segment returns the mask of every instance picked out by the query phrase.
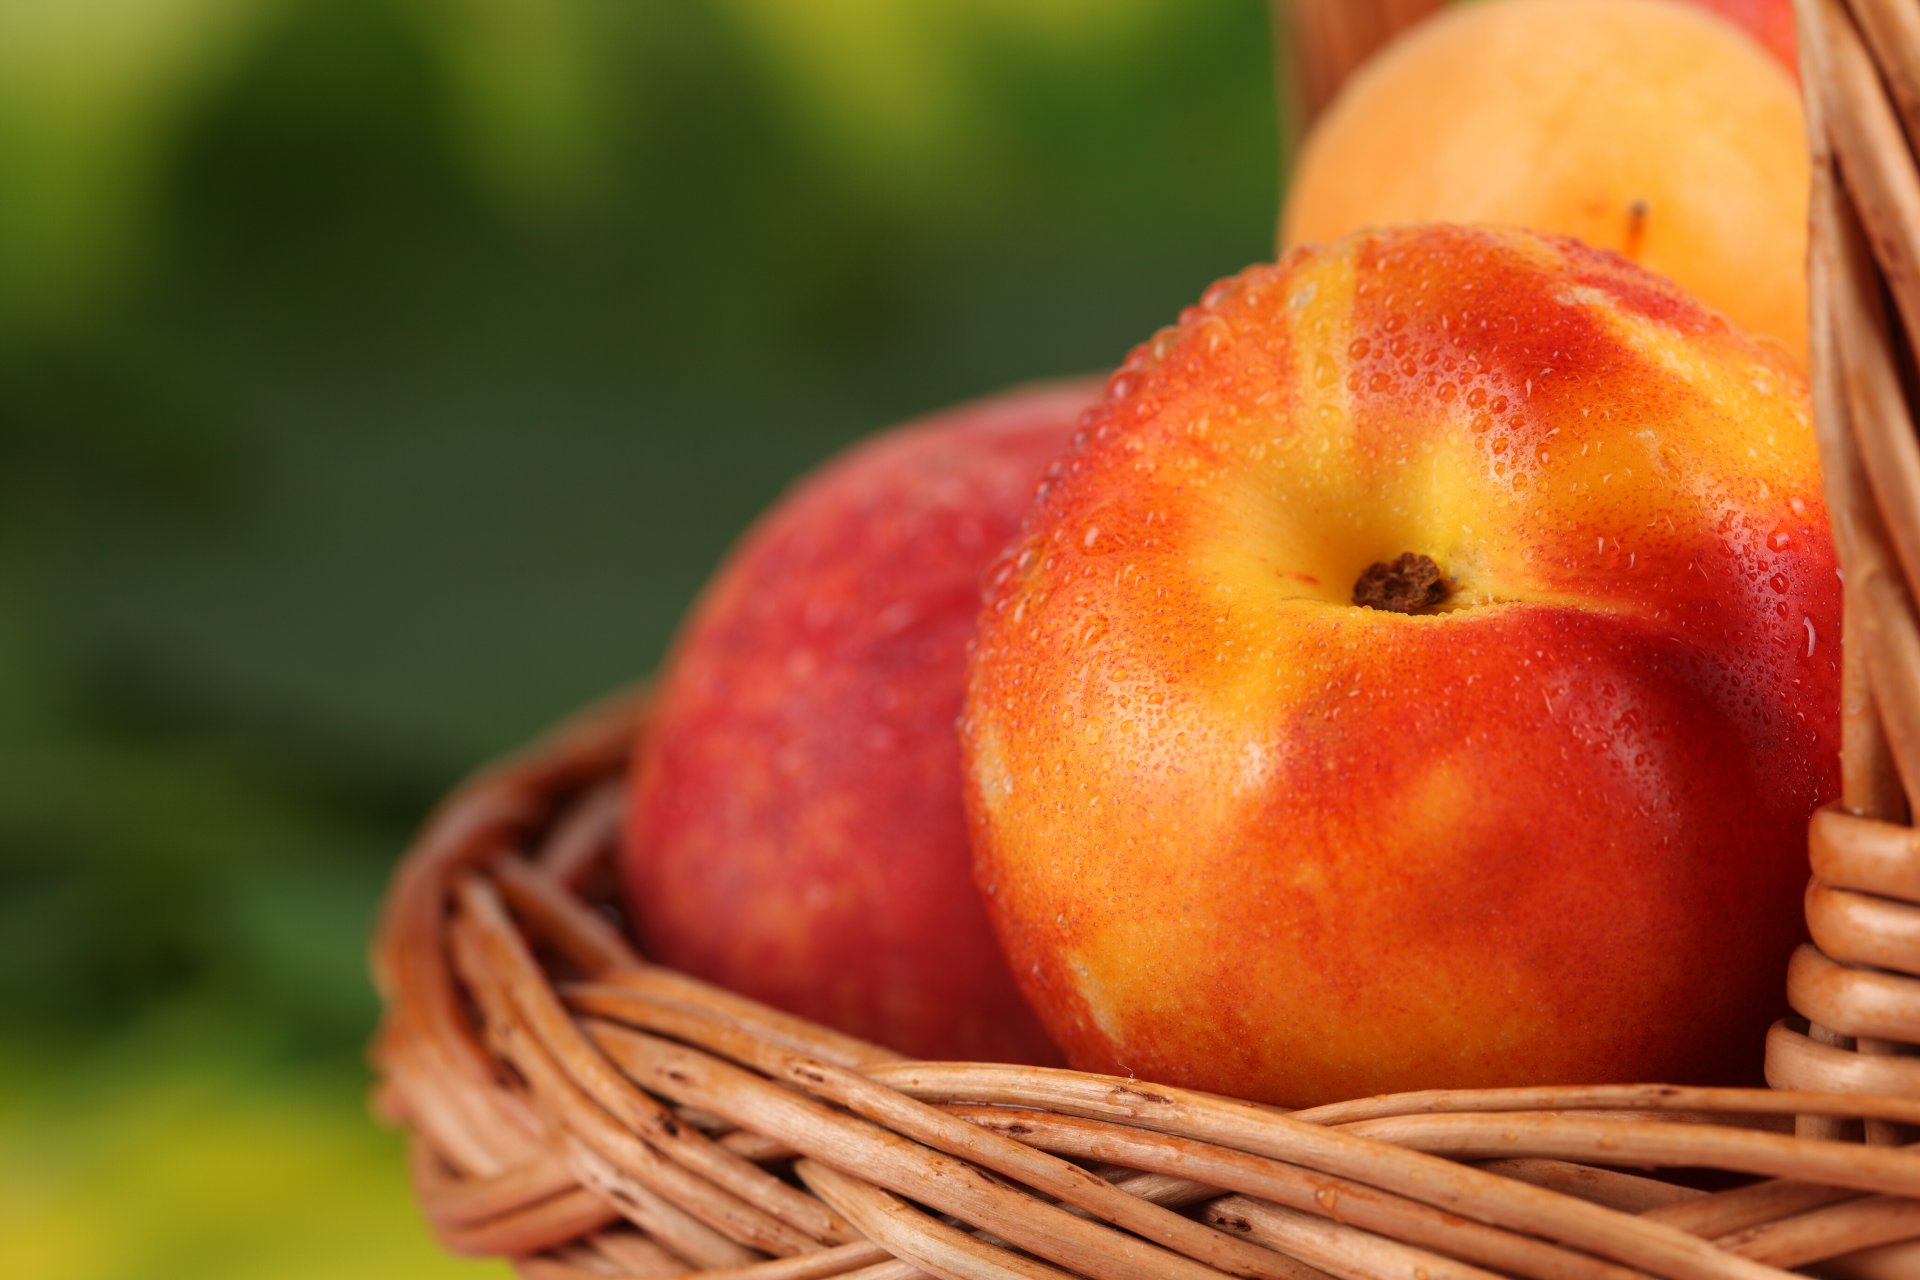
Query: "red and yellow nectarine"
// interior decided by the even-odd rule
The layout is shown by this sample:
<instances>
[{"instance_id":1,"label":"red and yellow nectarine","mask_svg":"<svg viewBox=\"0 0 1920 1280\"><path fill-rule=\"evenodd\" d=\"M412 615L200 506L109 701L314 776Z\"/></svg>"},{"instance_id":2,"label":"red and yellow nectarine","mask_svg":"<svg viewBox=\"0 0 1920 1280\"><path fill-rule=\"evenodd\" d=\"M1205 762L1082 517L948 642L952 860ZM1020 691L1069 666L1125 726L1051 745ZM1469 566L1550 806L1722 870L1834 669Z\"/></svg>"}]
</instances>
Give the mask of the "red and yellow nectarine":
<instances>
[{"instance_id":1,"label":"red and yellow nectarine","mask_svg":"<svg viewBox=\"0 0 1920 1280\"><path fill-rule=\"evenodd\" d=\"M1358 236L1227 280L1128 361L990 583L962 728L978 874L1016 975L1074 1065L1291 1104L1425 1087L1751 1076L1801 924L1805 821L1837 788L1839 593L1804 388L1790 364L1661 280L1609 254L1523 232L1437 227Z\"/></svg>"}]
</instances>

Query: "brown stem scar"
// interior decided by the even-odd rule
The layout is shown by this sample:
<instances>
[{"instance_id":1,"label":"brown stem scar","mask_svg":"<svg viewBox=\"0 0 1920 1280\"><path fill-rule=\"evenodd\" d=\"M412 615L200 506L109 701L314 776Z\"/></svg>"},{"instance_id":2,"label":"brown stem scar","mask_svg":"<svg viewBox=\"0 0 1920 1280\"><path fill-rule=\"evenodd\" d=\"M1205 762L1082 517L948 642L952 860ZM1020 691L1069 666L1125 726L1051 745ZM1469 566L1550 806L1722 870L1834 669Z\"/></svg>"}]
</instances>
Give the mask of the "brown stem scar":
<instances>
[{"instance_id":1,"label":"brown stem scar","mask_svg":"<svg viewBox=\"0 0 1920 1280\"><path fill-rule=\"evenodd\" d=\"M1449 598L1454 588L1433 559L1423 554L1406 552L1391 561L1376 562L1362 573L1354 586L1353 603L1358 606L1406 614L1415 614L1431 611Z\"/></svg>"}]
</instances>

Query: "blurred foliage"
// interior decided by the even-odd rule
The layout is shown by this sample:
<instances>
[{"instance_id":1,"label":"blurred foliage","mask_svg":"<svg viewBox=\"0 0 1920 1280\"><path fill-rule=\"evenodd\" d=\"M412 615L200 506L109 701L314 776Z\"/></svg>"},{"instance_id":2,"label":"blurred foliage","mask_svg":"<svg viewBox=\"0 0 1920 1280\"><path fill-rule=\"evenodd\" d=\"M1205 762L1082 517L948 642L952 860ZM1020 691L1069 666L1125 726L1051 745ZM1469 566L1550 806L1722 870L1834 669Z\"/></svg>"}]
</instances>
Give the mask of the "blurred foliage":
<instances>
[{"instance_id":1,"label":"blurred foliage","mask_svg":"<svg viewBox=\"0 0 1920 1280\"><path fill-rule=\"evenodd\" d=\"M0 0L0 894L0 1259L39 1277L439 1275L404 1193L397 1145L363 1119L361 1048L375 1016L361 955L391 861L431 800L474 764L657 663L678 616L733 535L800 470L885 423L1020 380L1111 366L1216 278L1268 253L1277 171L1265 7L1148 0Z\"/></svg>"},{"instance_id":2,"label":"blurred foliage","mask_svg":"<svg viewBox=\"0 0 1920 1280\"><path fill-rule=\"evenodd\" d=\"M499 1265L484 1267L442 1256L426 1241L408 1197L400 1139L369 1127L355 1097L336 1080L273 1062L224 1026L218 1014L176 1014L95 1052L84 1070L31 1091L31 1101L0 1112L7 1144L0 1151L0 1255L13 1275L93 1280L193 1276L203 1280L333 1280L345 1276L403 1276L410 1280L504 1275ZM0 1064L0 1084L23 1067Z\"/></svg>"}]
</instances>

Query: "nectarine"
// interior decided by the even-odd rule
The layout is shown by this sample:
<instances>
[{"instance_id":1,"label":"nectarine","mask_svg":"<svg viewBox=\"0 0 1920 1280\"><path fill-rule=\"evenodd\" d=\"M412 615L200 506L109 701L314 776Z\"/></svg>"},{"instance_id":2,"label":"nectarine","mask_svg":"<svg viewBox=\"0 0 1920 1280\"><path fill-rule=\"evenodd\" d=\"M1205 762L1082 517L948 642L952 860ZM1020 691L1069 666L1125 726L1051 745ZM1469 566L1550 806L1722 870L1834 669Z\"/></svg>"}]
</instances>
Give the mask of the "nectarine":
<instances>
[{"instance_id":1,"label":"nectarine","mask_svg":"<svg viewBox=\"0 0 1920 1280\"><path fill-rule=\"evenodd\" d=\"M1074 1065L1290 1104L1425 1087L1752 1077L1800 923L1808 815L1837 791L1839 591L1804 387L1790 364L1655 276L1576 242L1509 230L1435 227L1362 235L1227 280L1126 363L990 583L963 719L968 807L980 880L1017 977Z\"/></svg>"}]
</instances>

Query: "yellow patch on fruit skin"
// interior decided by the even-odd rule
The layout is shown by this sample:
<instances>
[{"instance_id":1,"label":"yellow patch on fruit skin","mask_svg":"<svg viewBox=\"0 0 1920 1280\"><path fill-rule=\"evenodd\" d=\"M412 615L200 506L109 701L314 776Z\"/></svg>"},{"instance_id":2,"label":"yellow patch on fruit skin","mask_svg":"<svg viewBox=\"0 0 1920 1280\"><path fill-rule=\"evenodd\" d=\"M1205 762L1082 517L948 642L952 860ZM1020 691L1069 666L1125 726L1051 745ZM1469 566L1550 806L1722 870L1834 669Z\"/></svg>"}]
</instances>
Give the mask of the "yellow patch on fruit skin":
<instances>
[{"instance_id":1,"label":"yellow patch on fruit skin","mask_svg":"<svg viewBox=\"0 0 1920 1280\"><path fill-rule=\"evenodd\" d=\"M1014 778L1007 764L999 735L989 721L982 729L976 741L976 748L967 757L978 796L990 815L999 815L1014 792Z\"/></svg>"},{"instance_id":2,"label":"yellow patch on fruit skin","mask_svg":"<svg viewBox=\"0 0 1920 1280\"><path fill-rule=\"evenodd\" d=\"M1378 815L1383 823L1399 829L1399 838L1389 837L1397 847L1407 850L1413 858L1433 862L1451 871L1437 860L1441 843L1435 836L1460 830L1472 819L1479 798L1474 795L1469 772L1455 756L1441 756L1429 763L1421 775L1405 784L1393 810Z\"/></svg>"},{"instance_id":3,"label":"yellow patch on fruit skin","mask_svg":"<svg viewBox=\"0 0 1920 1280\"><path fill-rule=\"evenodd\" d=\"M1725 343L1699 343L1650 317L1607 304L1603 296L1592 307L1592 315L1627 350L1655 366L1675 382L1686 386L1718 409L1708 420L1722 427L1688 449L1689 462L1707 454L1717 470L1731 481L1785 471L1798 475L1819 468L1805 405L1806 387L1797 370L1778 349L1762 345L1743 353L1745 358L1729 359ZM1673 467L1684 461L1669 451L1654 454L1653 465ZM1649 421L1646 431L1657 442L1660 424Z\"/></svg>"},{"instance_id":4,"label":"yellow patch on fruit skin","mask_svg":"<svg viewBox=\"0 0 1920 1280\"><path fill-rule=\"evenodd\" d=\"M1096 969L1105 967L1098 962L1090 965L1082 956L1074 955L1067 961L1067 969L1072 974L1074 988L1096 1028L1112 1044L1117 1046L1127 1043L1126 1027L1114 1003L1109 999L1105 984L1095 976Z\"/></svg>"}]
</instances>

